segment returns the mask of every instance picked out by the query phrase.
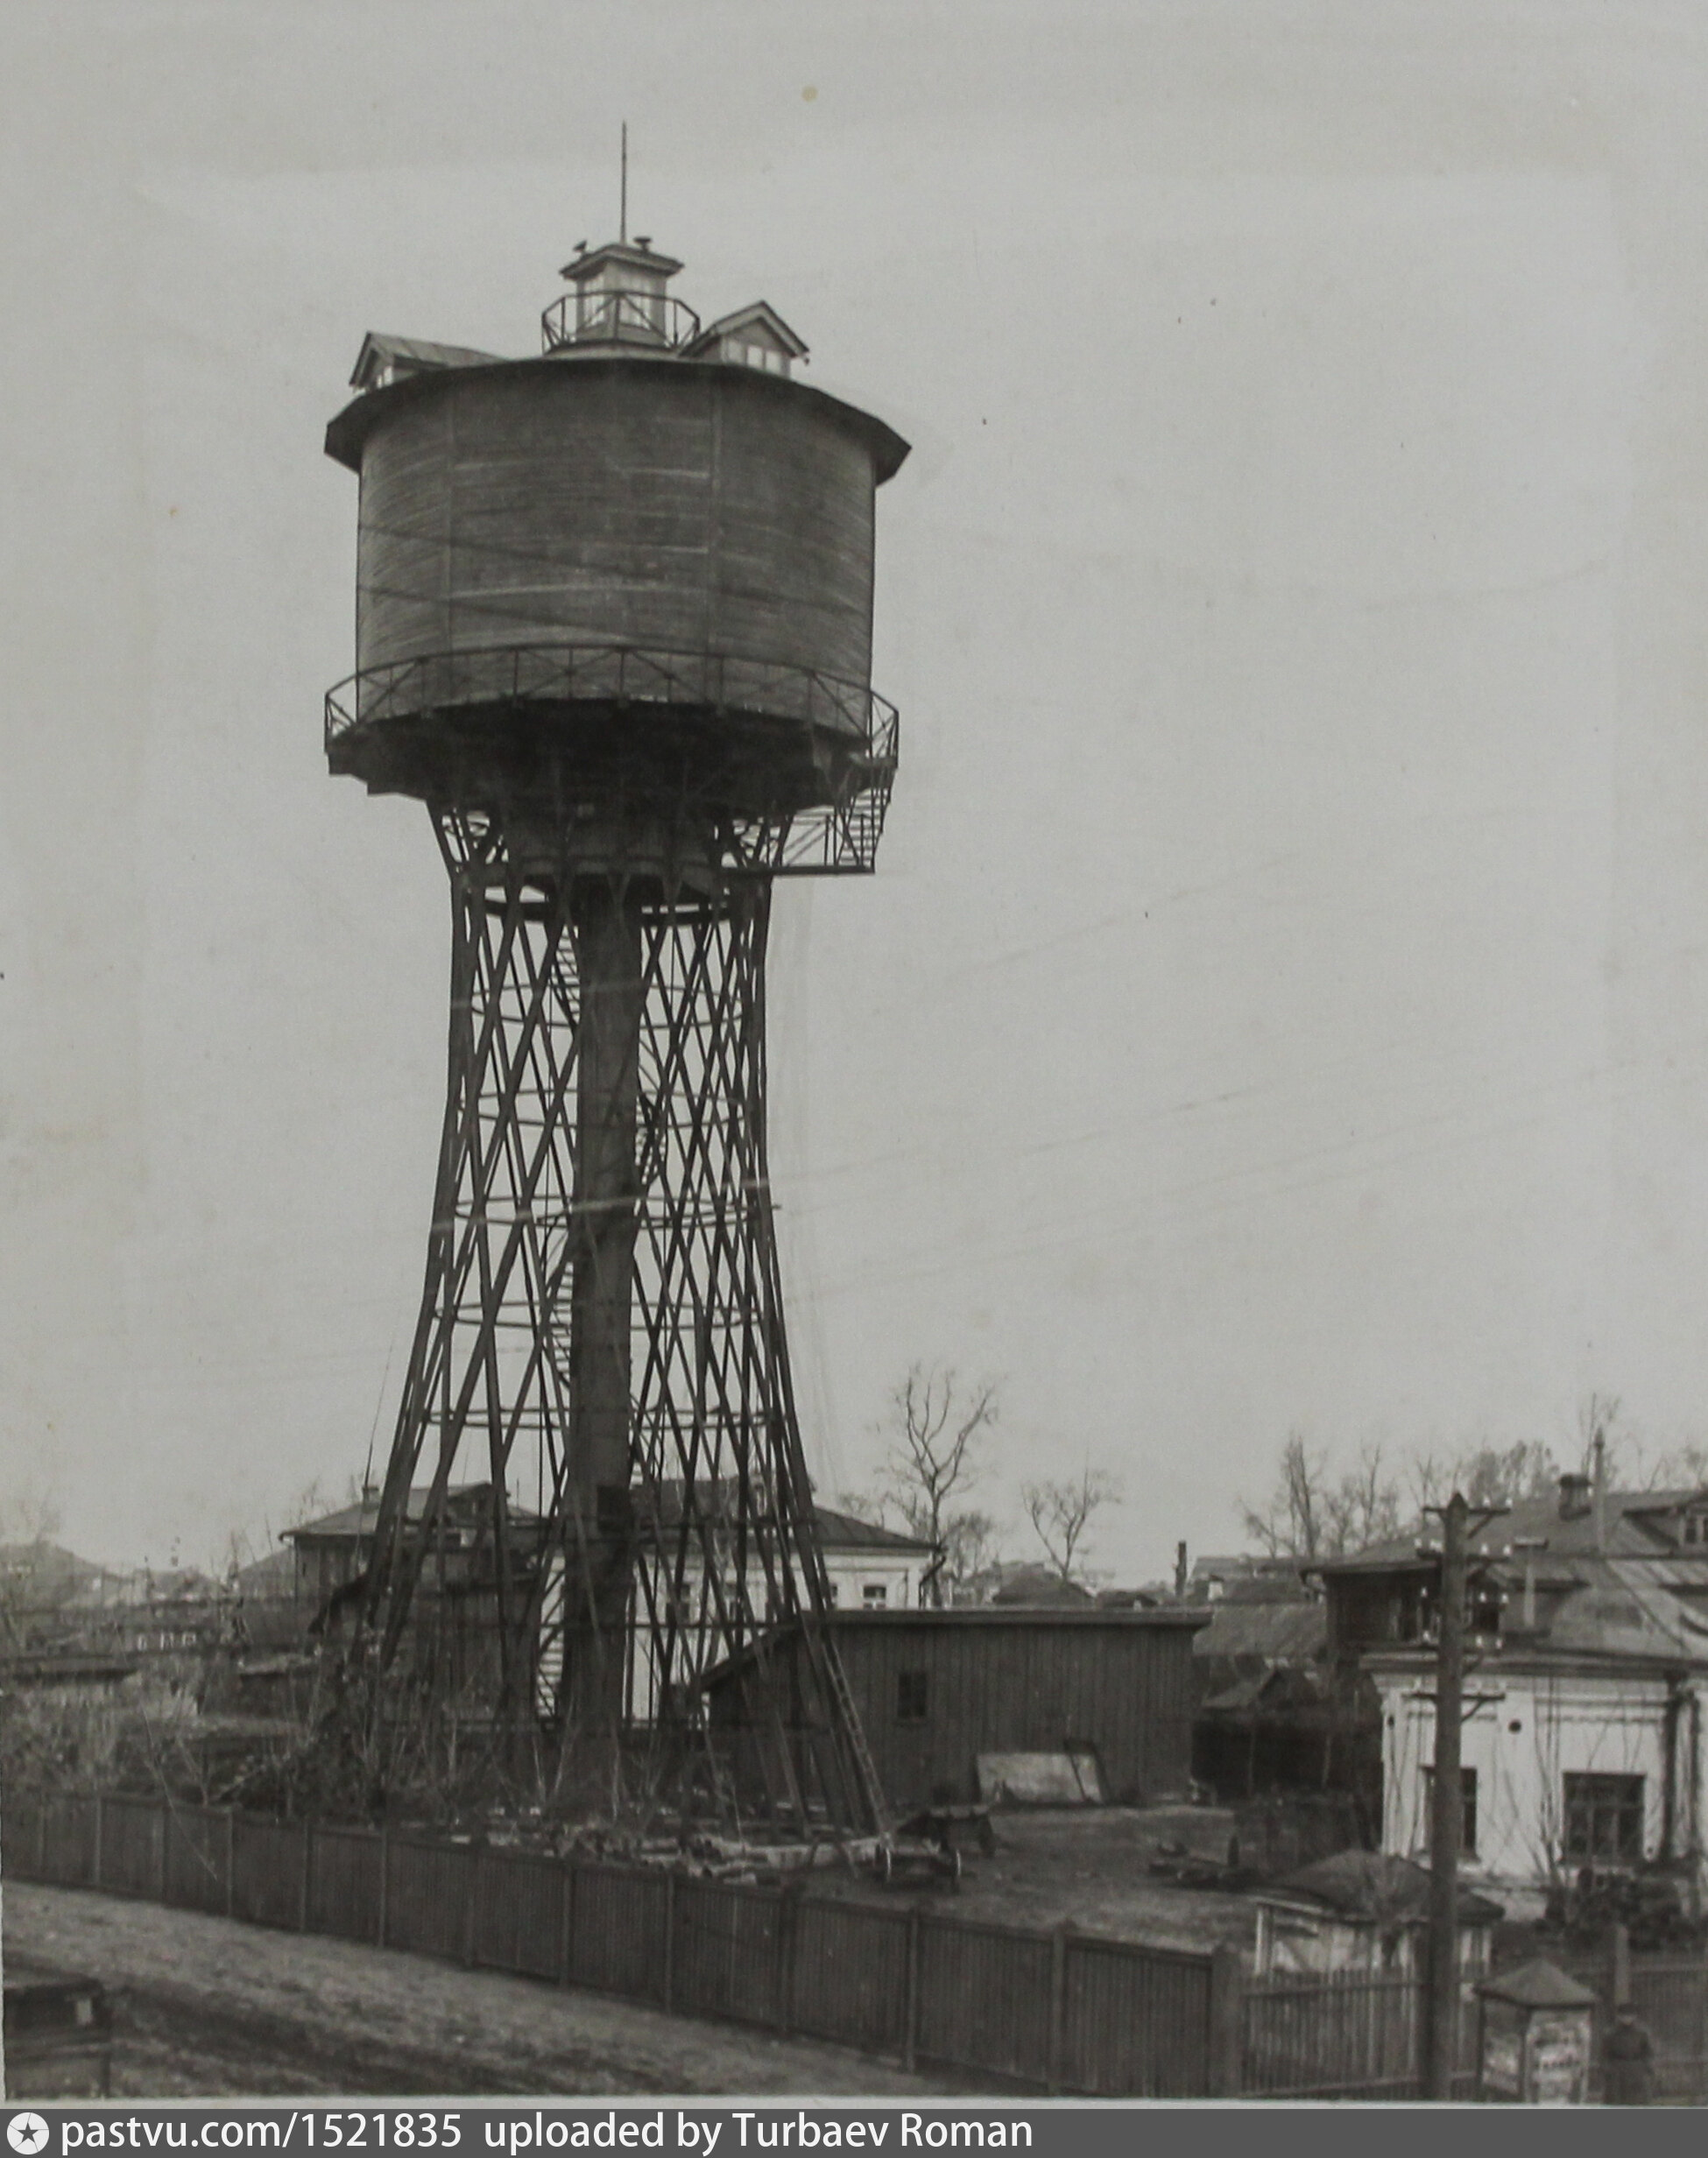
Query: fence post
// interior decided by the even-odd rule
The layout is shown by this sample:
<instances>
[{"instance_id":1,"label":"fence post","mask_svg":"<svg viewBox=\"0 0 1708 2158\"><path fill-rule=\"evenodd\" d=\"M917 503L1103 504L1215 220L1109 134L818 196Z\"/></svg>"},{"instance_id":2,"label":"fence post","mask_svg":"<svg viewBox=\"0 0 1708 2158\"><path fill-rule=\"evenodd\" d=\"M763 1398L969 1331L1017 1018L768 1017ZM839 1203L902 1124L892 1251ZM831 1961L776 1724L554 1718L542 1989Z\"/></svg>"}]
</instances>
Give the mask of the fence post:
<instances>
[{"instance_id":1,"label":"fence post","mask_svg":"<svg viewBox=\"0 0 1708 2158\"><path fill-rule=\"evenodd\" d=\"M577 1869L574 1858L561 1861L563 1880L562 1888L559 1983L566 1986L569 1984L573 1965L574 1933L576 1910L576 1883Z\"/></svg>"},{"instance_id":2,"label":"fence post","mask_svg":"<svg viewBox=\"0 0 1708 2158\"><path fill-rule=\"evenodd\" d=\"M1055 2096L1062 2089L1065 2045L1065 1992L1067 1937L1069 1925L1065 1921L1053 1930L1050 1938L1051 1953L1047 2066L1047 2094Z\"/></svg>"},{"instance_id":3,"label":"fence post","mask_svg":"<svg viewBox=\"0 0 1708 2158\"><path fill-rule=\"evenodd\" d=\"M1207 2041L1208 2097L1238 2097L1243 2084L1244 1992L1242 1966L1238 1950L1225 1943L1212 1950L1210 1964Z\"/></svg>"},{"instance_id":4,"label":"fence post","mask_svg":"<svg viewBox=\"0 0 1708 2158\"><path fill-rule=\"evenodd\" d=\"M919 1908L915 1904L908 1911L907 1924L906 1983L903 2065L907 2071L913 2071L916 2064L919 2018L921 1957L921 1922Z\"/></svg>"},{"instance_id":5,"label":"fence post","mask_svg":"<svg viewBox=\"0 0 1708 2158\"><path fill-rule=\"evenodd\" d=\"M1631 2002L1630 1944L1628 1929L1623 1922L1615 1922L1609 1929L1609 1971L1612 2008L1616 2013Z\"/></svg>"},{"instance_id":6,"label":"fence post","mask_svg":"<svg viewBox=\"0 0 1708 2158\"><path fill-rule=\"evenodd\" d=\"M312 1875L313 1826L306 1818L301 1824L301 1857L299 1907L299 1930L306 1933L308 1929Z\"/></svg>"},{"instance_id":7,"label":"fence post","mask_svg":"<svg viewBox=\"0 0 1708 2158\"><path fill-rule=\"evenodd\" d=\"M791 1885L785 1885L780 1898L775 2019L779 2035L786 2038L792 2035L796 1953L799 1919L800 1893Z\"/></svg>"},{"instance_id":8,"label":"fence post","mask_svg":"<svg viewBox=\"0 0 1708 2158\"><path fill-rule=\"evenodd\" d=\"M48 1795L46 1792L38 1792L37 1799L37 1879L45 1881L46 1878L46 1847Z\"/></svg>"},{"instance_id":9,"label":"fence post","mask_svg":"<svg viewBox=\"0 0 1708 2158\"><path fill-rule=\"evenodd\" d=\"M664 1940L662 1963L662 2006L667 2014L674 2010L676 1919L676 1872L669 1868L665 1874L664 1923Z\"/></svg>"},{"instance_id":10,"label":"fence post","mask_svg":"<svg viewBox=\"0 0 1708 2158\"><path fill-rule=\"evenodd\" d=\"M225 1914L228 1918L235 1916L236 1892L236 1808L229 1805L225 1810Z\"/></svg>"},{"instance_id":11,"label":"fence post","mask_svg":"<svg viewBox=\"0 0 1708 2158\"><path fill-rule=\"evenodd\" d=\"M465 1901L462 1950L462 1961L466 1967L474 1967L476 1958L477 1915L484 1859L484 1847L476 1844L470 1849L471 1864L465 1871Z\"/></svg>"},{"instance_id":12,"label":"fence post","mask_svg":"<svg viewBox=\"0 0 1708 2158\"><path fill-rule=\"evenodd\" d=\"M377 1946L382 1948L386 1946L389 1910L389 1874L390 1841L389 1828L383 1824L378 1832L378 1879L377 1926Z\"/></svg>"},{"instance_id":13,"label":"fence post","mask_svg":"<svg viewBox=\"0 0 1708 2158\"><path fill-rule=\"evenodd\" d=\"M95 1800L95 1815L91 1862L91 1886L98 1890L102 1886L104 1830L104 1795L97 1791Z\"/></svg>"},{"instance_id":14,"label":"fence post","mask_svg":"<svg viewBox=\"0 0 1708 2158\"><path fill-rule=\"evenodd\" d=\"M159 1809L159 1829L155 1871L156 1901L164 1906L167 1901L169 1844L173 1819L173 1809L170 1801L163 1801Z\"/></svg>"}]
</instances>

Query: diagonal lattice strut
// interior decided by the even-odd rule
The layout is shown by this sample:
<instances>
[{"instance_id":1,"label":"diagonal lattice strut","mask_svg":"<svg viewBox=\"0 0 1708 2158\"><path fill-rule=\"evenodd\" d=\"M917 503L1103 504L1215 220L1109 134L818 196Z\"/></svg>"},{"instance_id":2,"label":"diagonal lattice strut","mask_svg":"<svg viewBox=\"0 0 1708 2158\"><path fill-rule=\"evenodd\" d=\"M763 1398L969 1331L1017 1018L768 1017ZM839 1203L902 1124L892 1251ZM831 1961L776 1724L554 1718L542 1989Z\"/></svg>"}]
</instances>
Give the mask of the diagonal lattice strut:
<instances>
[{"instance_id":1,"label":"diagonal lattice strut","mask_svg":"<svg viewBox=\"0 0 1708 2158\"><path fill-rule=\"evenodd\" d=\"M448 1083L425 1287L356 1631L354 1661L372 1673L382 1712L406 1721L424 1703L499 1738L527 1734L560 1796L664 1791L689 1759L710 1760L703 1681L731 1658L765 1661L774 1628L798 1626L805 1647L795 1710L760 1746L777 1807L856 1834L882 1827L882 1800L823 1619L829 1605L790 1381L766 1153L765 963L770 885L676 872L503 827L496 817L442 811L434 819L452 886L453 941Z\"/></svg>"}]
</instances>

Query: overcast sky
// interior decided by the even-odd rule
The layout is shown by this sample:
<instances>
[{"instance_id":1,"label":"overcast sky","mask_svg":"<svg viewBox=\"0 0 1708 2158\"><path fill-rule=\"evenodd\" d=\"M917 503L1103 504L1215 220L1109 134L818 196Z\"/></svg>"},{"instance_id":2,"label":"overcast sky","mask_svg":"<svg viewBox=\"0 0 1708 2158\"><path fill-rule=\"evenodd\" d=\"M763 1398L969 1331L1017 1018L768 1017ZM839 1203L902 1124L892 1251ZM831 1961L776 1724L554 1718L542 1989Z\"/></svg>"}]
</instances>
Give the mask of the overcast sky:
<instances>
[{"instance_id":1,"label":"overcast sky","mask_svg":"<svg viewBox=\"0 0 1708 2158\"><path fill-rule=\"evenodd\" d=\"M915 446L880 501L875 684L903 710L903 765L876 878L790 886L778 901L773 1001L774 1166L808 1456L829 1490L868 1477L886 1393L916 1358L1001 1381L986 1503L1012 1520L1021 1480L1093 1462L1126 1479L1096 1555L1119 1579L1238 1541L1234 1498L1263 1491L1289 1427L1341 1449L1570 1437L1592 1387L1661 1445L1708 1428L1708 36L1697 5L981 0L507 5L60 3L0 14L0 553L4 659L0 884L0 1499L51 1499L72 1546L107 1560L204 1558L385 1452L420 1280L441 1100L448 906L425 813L325 775L320 697L352 666L355 483L319 447L368 328L527 354L574 242L614 236L618 123L632 126L632 225L687 262L675 289L707 318L764 296L811 344L810 379L875 409Z\"/></svg>"}]
</instances>

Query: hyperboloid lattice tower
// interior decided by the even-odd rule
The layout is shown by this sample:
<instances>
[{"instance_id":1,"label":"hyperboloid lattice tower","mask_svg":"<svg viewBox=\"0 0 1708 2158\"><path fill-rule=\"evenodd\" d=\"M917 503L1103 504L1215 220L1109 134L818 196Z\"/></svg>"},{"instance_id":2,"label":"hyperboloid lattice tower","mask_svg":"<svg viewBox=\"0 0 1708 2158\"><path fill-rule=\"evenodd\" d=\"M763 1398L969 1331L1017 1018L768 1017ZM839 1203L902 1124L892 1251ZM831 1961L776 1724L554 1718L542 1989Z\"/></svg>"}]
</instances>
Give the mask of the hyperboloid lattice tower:
<instances>
[{"instance_id":1,"label":"hyperboloid lattice tower","mask_svg":"<svg viewBox=\"0 0 1708 2158\"><path fill-rule=\"evenodd\" d=\"M765 953L774 879L872 870L896 762L897 715L870 689L875 490L899 469L907 446L878 420L791 377L805 346L764 302L705 327L666 287L681 266L641 239L578 252L544 321L543 356L521 360L371 335L326 448L360 476L356 673L326 700L330 768L426 803L451 883L452 942L448 1080L423 1295L347 1660L378 1724L451 1710L538 1760L548 1788L606 1798L708 1772L703 1677L714 1666L763 1655L775 1628L801 1630L807 1682L759 1752L780 1811L859 1832L881 1826L882 1804L826 1626L828 1599L791 1385L766 1157Z\"/></svg>"}]
</instances>

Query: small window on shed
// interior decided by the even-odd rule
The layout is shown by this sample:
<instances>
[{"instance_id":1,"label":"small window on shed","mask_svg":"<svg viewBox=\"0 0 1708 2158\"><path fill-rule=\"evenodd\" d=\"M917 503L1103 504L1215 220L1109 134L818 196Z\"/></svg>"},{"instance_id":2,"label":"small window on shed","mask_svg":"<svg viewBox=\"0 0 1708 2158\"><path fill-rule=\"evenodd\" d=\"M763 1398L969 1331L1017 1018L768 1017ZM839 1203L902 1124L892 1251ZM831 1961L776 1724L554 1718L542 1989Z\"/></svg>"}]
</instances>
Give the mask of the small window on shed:
<instances>
[{"instance_id":1,"label":"small window on shed","mask_svg":"<svg viewBox=\"0 0 1708 2158\"><path fill-rule=\"evenodd\" d=\"M897 1675L897 1721L905 1724L921 1724L928 1720L928 1673L922 1671L900 1671Z\"/></svg>"},{"instance_id":2,"label":"small window on shed","mask_svg":"<svg viewBox=\"0 0 1708 2158\"><path fill-rule=\"evenodd\" d=\"M878 1609L886 1607L887 1604L887 1584L881 1582L874 1583L869 1582L862 1585L862 1600L864 1607L869 1609Z\"/></svg>"}]
</instances>

